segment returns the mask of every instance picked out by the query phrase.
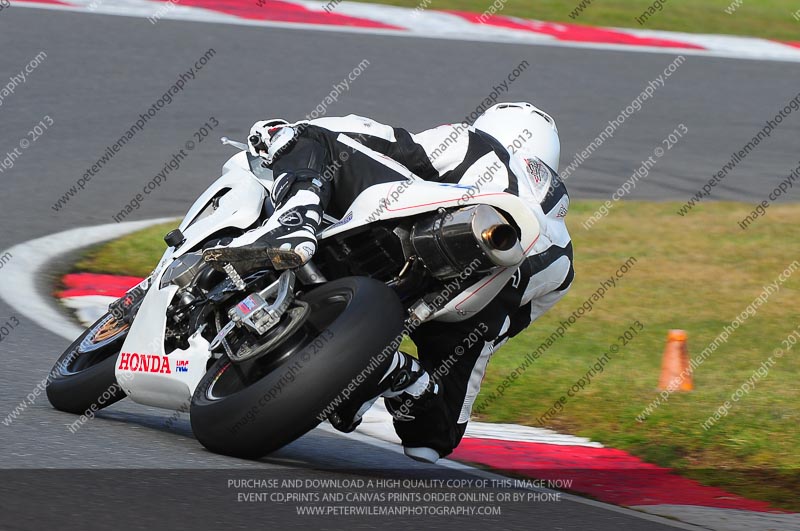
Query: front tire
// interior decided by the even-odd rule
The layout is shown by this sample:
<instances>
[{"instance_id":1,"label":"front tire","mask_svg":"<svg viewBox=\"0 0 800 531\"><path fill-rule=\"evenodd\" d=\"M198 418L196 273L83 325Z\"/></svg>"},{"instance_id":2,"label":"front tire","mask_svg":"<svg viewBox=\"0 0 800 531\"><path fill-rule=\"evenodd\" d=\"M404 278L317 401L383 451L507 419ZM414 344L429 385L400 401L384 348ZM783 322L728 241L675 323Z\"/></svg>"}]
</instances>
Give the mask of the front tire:
<instances>
[{"instance_id":1,"label":"front tire","mask_svg":"<svg viewBox=\"0 0 800 531\"><path fill-rule=\"evenodd\" d=\"M302 329L268 355L250 362L234 364L225 356L215 363L198 385L193 397L190 415L192 428L197 439L211 451L231 456L255 459L276 450L298 438L319 424L342 393L366 368L371 367L368 374L356 386L369 385L384 374L394 352L383 353L386 347L399 340L404 318L403 308L394 292L379 281L363 277L349 277L330 282L308 293L303 299L310 307L310 314Z\"/></svg>"},{"instance_id":2,"label":"front tire","mask_svg":"<svg viewBox=\"0 0 800 531\"><path fill-rule=\"evenodd\" d=\"M126 394L117 383L115 375L116 361L129 328L117 322L111 314L107 313L86 330L78 339L69 346L57 361L50 373L46 391L48 399L53 407L59 410L81 415L91 408L102 409L124 398Z\"/></svg>"}]
</instances>

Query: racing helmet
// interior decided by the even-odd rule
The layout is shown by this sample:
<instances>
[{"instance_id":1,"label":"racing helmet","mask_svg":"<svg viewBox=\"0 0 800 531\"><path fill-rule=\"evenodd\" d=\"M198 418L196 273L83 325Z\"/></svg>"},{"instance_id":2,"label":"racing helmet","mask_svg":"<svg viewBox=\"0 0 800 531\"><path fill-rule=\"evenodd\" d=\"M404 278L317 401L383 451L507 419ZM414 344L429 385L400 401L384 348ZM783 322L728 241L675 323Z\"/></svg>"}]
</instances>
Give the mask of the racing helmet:
<instances>
[{"instance_id":1,"label":"racing helmet","mask_svg":"<svg viewBox=\"0 0 800 531\"><path fill-rule=\"evenodd\" d=\"M536 157L558 173L560 150L560 142L557 127L554 119L542 110L527 102L499 103L486 110L473 124L475 129L485 132L498 140L514 155L522 157Z\"/></svg>"},{"instance_id":2,"label":"racing helmet","mask_svg":"<svg viewBox=\"0 0 800 531\"><path fill-rule=\"evenodd\" d=\"M270 164L280 152L286 149L293 141L296 137L296 132L294 128L290 126L289 122L283 119L272 119L256 122L252 128L248 140L251 154L255 156L261 156Z\"/></svg>"}]
</instances>

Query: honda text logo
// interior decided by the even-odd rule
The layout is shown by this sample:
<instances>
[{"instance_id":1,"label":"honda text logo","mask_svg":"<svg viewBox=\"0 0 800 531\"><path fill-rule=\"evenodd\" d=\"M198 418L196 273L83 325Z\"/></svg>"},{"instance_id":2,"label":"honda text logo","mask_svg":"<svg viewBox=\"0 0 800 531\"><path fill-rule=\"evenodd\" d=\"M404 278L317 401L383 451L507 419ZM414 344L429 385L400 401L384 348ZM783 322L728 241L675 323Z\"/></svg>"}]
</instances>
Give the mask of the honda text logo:
<instances>
[{"instance_id":1,"label":"honda text logo","mask_svg":"<svg viewBox=\"0 0 800 531\"><path fill-rule=\"evenodd\" d=\"M118 369L126 371L139 372L162 373L171 374L168 357L164 356L149 354L127 353L120 353Z\"/></svg>"}]
</instances>

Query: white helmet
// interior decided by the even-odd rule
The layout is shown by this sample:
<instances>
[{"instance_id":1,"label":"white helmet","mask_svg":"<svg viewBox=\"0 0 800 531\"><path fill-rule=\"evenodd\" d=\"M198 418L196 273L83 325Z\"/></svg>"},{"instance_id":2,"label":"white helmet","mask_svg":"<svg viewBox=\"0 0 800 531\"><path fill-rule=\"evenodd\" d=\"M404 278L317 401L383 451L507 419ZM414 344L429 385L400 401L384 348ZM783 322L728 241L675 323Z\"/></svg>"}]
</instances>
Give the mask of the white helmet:
<instances>
[{"instance_id":1,"label":"white helmet","mask_svg":"<svg viewBox=\"0 0 800 531\"><path fill-rule=\"evenodd\" d=\"M271 164L278 155L292 144L297 135L296 124L290 124L286 120L280 119L257 121L252 127L248 139L249 152L254 156L258 156L264 158L267 162L267 164Z\"/></svg>"},{"instance_id":2,"label":"white helmet","mask_svg":"<svg viewBox=\"0 0 800 531\"><path fill-rule=\"evenodd\" d=\"M558 171L560 152L560 142L555 121L551 116L529 103L525 102L517 103L499 103L486 110L474 123L475 129L488 133L502 143L512 154L523 157L529 156L538 158L554 170Z\"/></svg>"}]
</instances>

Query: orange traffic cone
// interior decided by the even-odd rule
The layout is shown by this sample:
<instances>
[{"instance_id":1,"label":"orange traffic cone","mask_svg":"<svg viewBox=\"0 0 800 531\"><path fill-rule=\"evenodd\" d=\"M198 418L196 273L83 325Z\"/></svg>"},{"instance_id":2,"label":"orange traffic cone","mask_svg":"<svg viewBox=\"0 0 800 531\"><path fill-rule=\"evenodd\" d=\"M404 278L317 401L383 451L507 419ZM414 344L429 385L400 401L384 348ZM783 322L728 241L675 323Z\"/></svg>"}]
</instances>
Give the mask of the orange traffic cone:
<instances>
[{"instance_id":1,"label":"orange traffic cone","mask_svg":"<svg viewBox=\"0 0 800 531\"><path fill-rule=\"evenodd\" d=\"M669 330L667 341L664 351L661 372L658 387L660 390L679 391L691 391L693 388L693 384L686 340L687 340L687 333L683 330Z\"/></svg>"}]
</instances>

